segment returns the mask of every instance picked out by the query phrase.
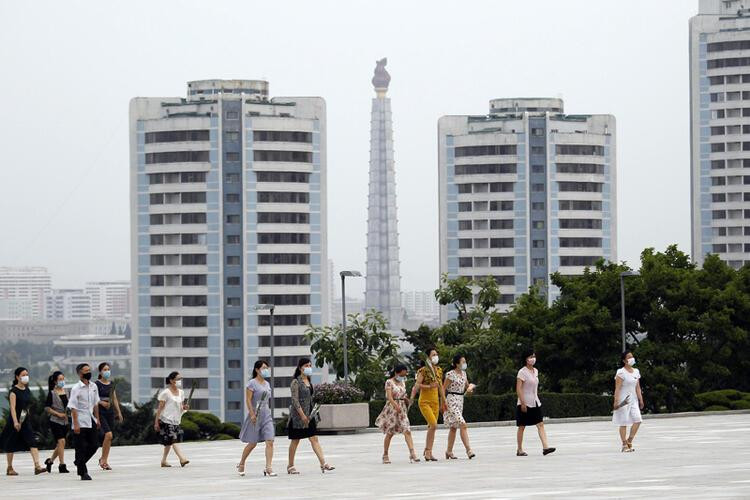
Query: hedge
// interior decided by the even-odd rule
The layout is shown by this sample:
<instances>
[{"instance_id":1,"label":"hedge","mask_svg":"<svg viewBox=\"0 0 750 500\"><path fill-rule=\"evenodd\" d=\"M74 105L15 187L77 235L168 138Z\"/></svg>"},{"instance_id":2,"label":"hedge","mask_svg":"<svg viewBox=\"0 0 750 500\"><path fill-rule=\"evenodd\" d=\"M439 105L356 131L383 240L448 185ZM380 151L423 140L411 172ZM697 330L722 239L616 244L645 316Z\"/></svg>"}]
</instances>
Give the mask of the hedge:
<instances>
[{"instance_id":1,"label":"hedge","mask_svg":"<svg viewBox=\"0 0 750 500\"><path fill-rule=\"evenodd\" d=\"M750 393L743 392L732 389L719 390L701 393L695 395L695 401L694 405L696 410L703 411L718 411L732 409L736 410L745 409L750 409Z\"/></svg>"},{"instance_id":2,"label":"hedge","mask_svg":"<svg viewBox=\"0 0 750 500\"><path fill-rule=\"evenodd\" d=\"M603 395L571 393L541 393L539 396L541 401L544 415L551 418L557 418L611 415L612 397ZM465 397L463 415L467 422L482 422L514 420L515 416L517 397L514 392L502 395L470 395ZM385 400L374 400L369 403L370 411L370 426L374 427L375 420L382 410ZM409 410L409 420L412 425L425 425L426 423L416 403ZM441 416L439 423L443 421Z\"/></svg>"}]
</instances>

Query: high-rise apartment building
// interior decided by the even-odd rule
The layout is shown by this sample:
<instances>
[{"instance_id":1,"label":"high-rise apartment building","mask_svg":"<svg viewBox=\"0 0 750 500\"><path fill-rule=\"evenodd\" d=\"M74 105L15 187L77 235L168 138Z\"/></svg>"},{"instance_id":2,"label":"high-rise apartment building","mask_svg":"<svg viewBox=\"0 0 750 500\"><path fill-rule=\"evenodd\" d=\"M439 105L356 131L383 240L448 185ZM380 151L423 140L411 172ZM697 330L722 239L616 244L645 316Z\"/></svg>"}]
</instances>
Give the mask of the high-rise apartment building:
<instances>
[{"instance_id":1,"label":"high-rise apartment building","mask_svg":"<svg viewBox=\"0 0 750 500\"><path fill-rule=\"evenodd\" d=\"M382 59L376 63L375 73L372 82L376 95L372 100L370 150L367 247L365 308L379 310L388 321L392 330L398 331L401 324L400 269L397 218L396 191L391 106L390 98L386 96L391 77L385 69L387 59Z\"/></svg>"},{"instance_id":2,"label":"high-rise apartment building","mask_svg":"<svg viewBox=\"0 0 750 500\"><path fill-rule=\"evenodd\" d=\"M147 401L163 384L164 376L175 369L183 373L187 389L195 383L194 407L212 412L227 421L241 422L244 412L244 389L256 360L270 358L270 311L257 309L262 303L275 306L275 405L277 415L289 409L289 383L299 357L310 355L303 334L307 326L328 324L328 285L326 235L326 120L324 99L313 97L269 97L266 80L208 80L190 82L186 98L134 98L130 104L133 321L133 356L134 398ZM313 380L318 383L322 375L316 371Z\"/></svg>"},{"instance_id":3,"label":"high-rise apartment building","mask_svg":"<svg viewBox=\"0 0 750 500\"><path fill-rule=\"evenodd\" d=\"M440 306L436 299L433 291L406 291L402 293L402 308L407 315L412 318L423 319L427 319L438 318L440 313Z\"/></svg>"},{"instance_id":4,"label":"high-rise apartment building","mask_svg":"<svg viewBox=\"0 0 750 500\"><path fill-rule=\"evenodd\" d=\"M0 319L16 319L31 320L44 318L44 295L51 290L52 283L51 276L46 267L0 267Z\"/></svg>"},{"instance_id":5,"label":"high-rise apartment building","mask_svg":"<svg viewBox=\"0 0 750 500\"><path fill-rule=\"evenodd\" d=\"M699 13L690 20L690 90L691 116L691 188L692 258L700 264L708 253L715 254L736 269L750 261L750 132L750 7L749 3L736 0L700 0Z\"/></svg>"},{"instance_id":6,"label":"high-rise apartment building","mask_svg":"<svg viewBox=\"0 0 750 500\"><path fill-rule=\"evenodd\" d=\"M119 319L129 317L130 313L130 296L131 290L130 281L125 280L123 281L113 281L91 282L86 283L85 287L85 291L91 298L91 303L92 313L94 318L102 318Z\"/></svg>"},{"instance_id":7,"label":"high-rise apartment building","mask_svg":"<svg viewBox=\"0 0 750 500\"><path fill-rule=\"evenodd\" d=\"M538 286L552 302L559 292L549 282L550 273L578 274L601 258L616 262L616 181L615 118L610 115L565 115L562 99L544 98L492 99L488 115L443 116L438 123L440 271L452 278L463 276L475 279L491 276L498 283L501 293L498 309L505 310L532 285ZM450 308L443 308L441 315L443 320L448 316Z\"/></svg>"},{"instance_id":8,"label":"high-rise apartment building","mask_svg":"<svg viewBox=\"0 0 750 500\"><path fill-rule=\"evenodd\" d=\"M91 296L81 289L61 289L48 291L45 297L44 312L46 320L61 320L65 321L84 320L88 320L92 319L92 301Z\"/></svg>"}]
</instances>

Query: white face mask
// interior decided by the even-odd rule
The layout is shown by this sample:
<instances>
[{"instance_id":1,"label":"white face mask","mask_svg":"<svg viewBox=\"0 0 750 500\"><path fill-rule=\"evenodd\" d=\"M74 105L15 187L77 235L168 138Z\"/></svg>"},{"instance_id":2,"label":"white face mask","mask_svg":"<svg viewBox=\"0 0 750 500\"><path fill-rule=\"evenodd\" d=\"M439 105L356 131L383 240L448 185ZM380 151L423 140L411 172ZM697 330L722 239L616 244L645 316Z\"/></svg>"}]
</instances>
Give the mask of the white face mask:
<instances>
[{"instance_id":1,"label":"white face mask","mask_svg":"<svg viewBox=\"0 0 750 500\"><path fill-rule=\"evenodd\" d=\"M632 367L634 364L635 366L636 361L634 357L632 357L627 360L628 365Z\"/></svg>"},{"instance_id":2,"label":"white face mask","mask_svg":"<svg viewBox=\"0 0 750 500\"><path fill-rule=\"evenodd\" d=\"M461 366L461 370L464 371L468 370L467 369L467 363L463 363Z\"/></svg>"},{"instance_id":3,"label":"white face mask","mask_svg":"<svg viewBox=\"0 0 750 500\"><path fill-rule=\"evenodd\" d=\"M27 375L25 376L20 377L20 382L23 384L28 384L29 382L29 376Z\"/></svg>"},{"instance_id":4,"label":"white face mask","mask_svg":"<svg viewBox=\"0 0 750 500\"><path fill-rule=\"evenodd\" d=\"M536 362L536 358L534 357L530 358L528 360L529 365L534 366Z\"/></svg>"},{"instance_id":5,"label":"white face mask","mask_svg":"<svg viewBox=\"0 0 750 500\"><path fill-rule=\"evenodd\" d=\"M431 359L433 365L437 365L439 361L439 357L437 356L432 356Z\"/></svg>"},{"instance_id":6,"label":"white face mask","mask_svg":"<svg viewBox=\"0 0 750 500\"><path fill-rule=\"evenodd\" d=\"M312 367L305 367L303 370L304 376L305 374L308 378L309 377L311 376L313 372Z\"/></svg>"},{"instance_id":7,"label":"white face mask","mask_svg":"<svg viewBox=\"0 0 750 500\"><path fill-rule=\"evenodd\" d=\"M177 388L180 389L184 386L183 385L182 379L180 379L175 382Z\"/></svg>"}]
</instances>

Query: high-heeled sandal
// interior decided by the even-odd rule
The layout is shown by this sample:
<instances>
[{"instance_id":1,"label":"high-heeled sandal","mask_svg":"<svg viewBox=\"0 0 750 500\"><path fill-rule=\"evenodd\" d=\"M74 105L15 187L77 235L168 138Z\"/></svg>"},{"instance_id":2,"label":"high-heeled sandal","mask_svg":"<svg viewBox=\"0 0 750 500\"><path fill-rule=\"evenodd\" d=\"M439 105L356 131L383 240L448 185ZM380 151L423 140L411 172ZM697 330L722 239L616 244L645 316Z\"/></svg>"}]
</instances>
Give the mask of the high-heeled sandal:
<instances>
[{"instance_id":1,"label":"high-heeled sandal","mask_svg":"<svg viewBox=\"0 0 750 500\"><path fill-rule=\"evenodd\" d=\"M633 438L629 438L627 441L627 445L630 450L631 451L635 451L635 449L632 444Z\"/></svg>"},{"instance_id":2,"label":"high-heeled sandal","mask_svg":"<svg viewBox=\"0 0 750 500\"><path fill-rule=\"evenodd\" d=\"M417 463L421 462L421 459L419 458L418 457L413 449L411 450L410 451L410 458L409 456L410 463Z\"/></svg>"},{"instance_id":3,"label":"high-heeled sandal","mask_svg":"<svg viewBox=\"0 0 750 500\"><path fill-rule=\"evenodd\" d=\"M160 466L163 468L167 468L172 467L171 464L170 464L166 462L161 462Z\"/></svg>"},{"instance_id":4,"label":"high-heeled sandal","mask_svg":"<svg viewBox=\"0 0 750 500\"><path fill-rule=\"evenodd\" d=\"M525 452L521 450L517 450L516 456L519 457L524 457L529 455Z\"/></svg>"},{"instance_id":5,"label":"high-heeled sandal","mask_svg":"<svg viewBox=\"0 0 750 500\"><path fill-rule=\"evenodd\" d=\"M287 473L291 475L298 475L299 473L294 466L288 466L287 469Z\"/></svg>"},{"instance_id":6,"label":"high-heeled sandal","mask_svg":"<svg viewBox=\"0 0 750 500\"><path fill-rule=\"evenodd\" d=\"M621 450L621 452L631 452L634 450L628 446L627 442L623 442Z\"/></svg>"},{"instance_id":7,"label":"high-heeled sandal","mask_svg":"<svg viewBox=\"0 0 750 500\"><path fill-rule=\"evenodd\" d=\"M458 458L451 452L445 452L445 456L446 460L455 460Z\"/></svg>"},{"instance_id":8,"label":"high-heeled sandal","mask_svg":"<svg viewBox=\"0 0 750 500\"><path fill-rule=\"evenodd\" d=\"M38 465L35 465L34 468L34 474L37 475L44 473L48 472L47 471L46 467L42 467Z\"/></svg>"},{"instance_id":9,"label":"high-heeled sandal","mask_svg":"<svg viewBox=\"0 0 750 500\"><path fill-rule=\"evenodd\" d=\"M180 466L183 467L184 467L190 463L189 459L184 461L180 461Z\"/></svg>"},{"instance_id":10,"label":"high-heeled sandal","mask_svg":"<svg viewBox=\"0 0 750 500\"><path fill-rule=\"evenodd\" d=\"M237 464L236 468L239 475L239 476L244 477L245 475L245 468L244 464Z\"/></svg>"},{"instance_id":11,"label":"high-heeled sandal","mask_svg":"<svg viewBox=\"0 0 750 500\"><path fill-rule=\"evenodd\" d=\"M11 467L7 467L6 471L6 475L9 476L18 476L18 473Z\"/></svg>"},{"instance_id":12,"label":"high-heeled sandal","mask_svg":"<svg viewBox=\"0 0 750 500\"><path fill-rule=\"evenodd\" d=\"M476 454L471 450L467 450L467 455L468 459L472 459L475 458Z\"/></svg>"},{"instance_id":13,"label":"high-heeled sandal","mask_svg":"<svg viewBox=\"0 0 750 500\"><path fill-rule=\"evenodd\" d=\"M424 460L429 462L432 461L439 461L433 457L432 454L431 450L425 449L423 453ZM430 452L428 458L428 451Z\"/></svg>"},{"instance_id":14,"label":"high-heeled sandal","mask_svg":"<svg viewBox=\"0 0 750 500\"><path fill-rule=\"evenodd\" d=\"M53 462L50 458L46 459L44 463L48 473L51 473Z\"/></svg>"},{"instance_id":15,"label":"high-heeled sandal","mask_svg":"<svg viewBox=\"0 0 750 500\"><path fill-rule=\"evenodd\" d=\"M390 464L391 462L388 455L386 454L384 454L382 458L382 464Z\"/></svg>"},{"instance_id":16,"label":"high-heeled sandal","mask_svg":"<svg viewBox=\"0 0 750 500\"><path fill-rule=\"evenodd\" d=\"M112 470L108 463L104 462L103 463L101 459L98 462L99 465L101 469L106 470Z\"/></svg>"},{"instance_id":17,"label":"high-heeled sandal","mask_svg":"<svg viewBox=\"0 0 750 500\"><path fill-rule=\"evenodd\" d=\"M322 474L323 473L325 473L327 471L331 471L335 470L335 467L330 465L327 463L323 464L325 465L320 466Z\"/></svg>"},{"instance_id":18,"label":"high-heeled sandal","mask_svg":"<svg viewBox=\"0 0 750 500\"><path fill-rule=\"evenodd\" d=\"M265 476L272 477L277 477L277 474L270 468L265 468L263 472L264 478Z\"/></svg>"}]
</instances>

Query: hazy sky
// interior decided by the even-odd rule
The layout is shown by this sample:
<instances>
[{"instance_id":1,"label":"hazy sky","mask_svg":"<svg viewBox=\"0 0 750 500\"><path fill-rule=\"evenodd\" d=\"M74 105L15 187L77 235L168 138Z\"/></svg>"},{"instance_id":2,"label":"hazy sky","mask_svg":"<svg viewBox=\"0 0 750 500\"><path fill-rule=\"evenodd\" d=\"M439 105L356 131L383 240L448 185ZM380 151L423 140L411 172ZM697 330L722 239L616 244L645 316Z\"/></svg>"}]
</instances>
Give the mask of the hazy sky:
<instances>
[{"instance_id":1,"label":"hazy sky","mask_svg":"<svg viewBox=\"0 0 750 500\"><path fill-rule=\"evenodd\" d=\"M395 1L133 1L123 2L1 1L0 6L0 94L3 100L0 127L0 265L45 265L52 271L54 287L81 286L86 280L129 279L128 100L134 96L184 96L187 80L215 78L269 79L272 96L313 95L327 99L328 145L329 256L337 267L364 270L372 70L376 59L387 56L393 113L401 260L402 290L435 288L438 281L437 120L443 114L486 114L490 98L521 96L563 96L567 113L611 113L617 118L618 256L635 264L643 247L675 244L690 251L688 19L697 12L697 1ZM362 290L362 280L351 280L352 295Z\"/></svg>"}]
</instances>

